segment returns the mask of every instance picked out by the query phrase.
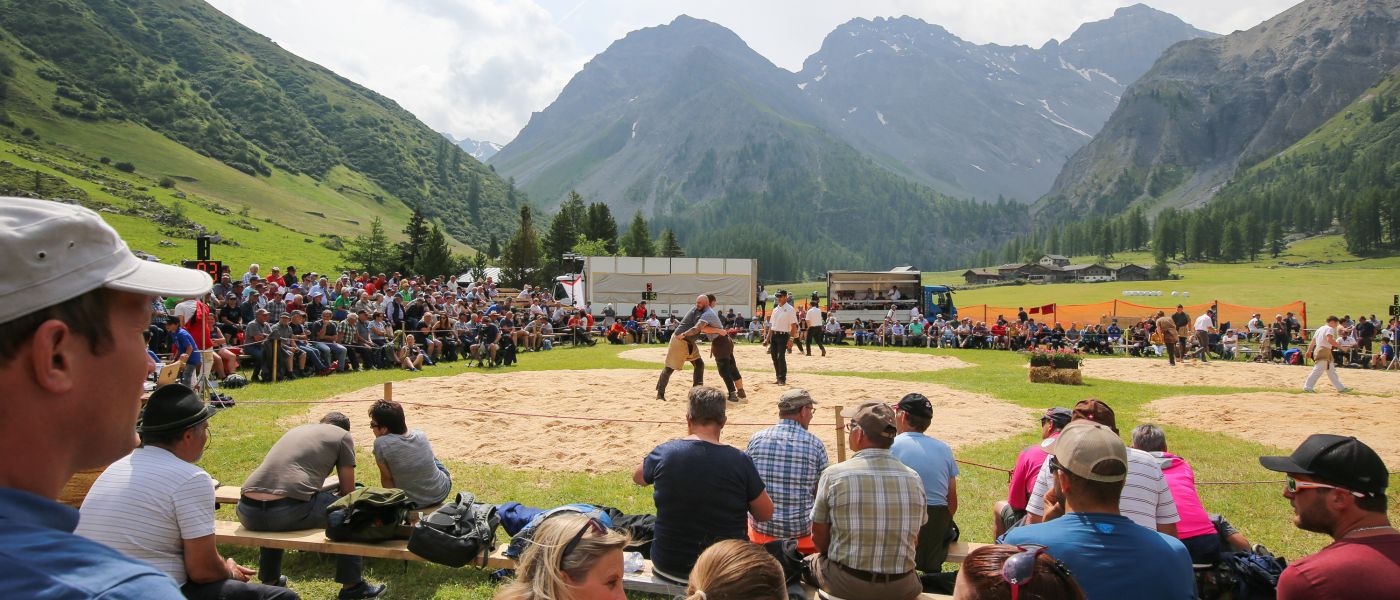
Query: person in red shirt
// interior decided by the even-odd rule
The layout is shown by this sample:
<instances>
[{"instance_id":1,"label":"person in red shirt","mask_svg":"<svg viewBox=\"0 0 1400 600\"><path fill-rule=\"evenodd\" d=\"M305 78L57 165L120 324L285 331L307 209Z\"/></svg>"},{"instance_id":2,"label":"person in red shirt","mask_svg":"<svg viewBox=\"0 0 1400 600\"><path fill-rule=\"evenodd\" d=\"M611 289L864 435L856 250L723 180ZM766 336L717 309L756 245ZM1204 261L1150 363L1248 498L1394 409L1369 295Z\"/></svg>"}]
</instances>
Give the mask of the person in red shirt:
<instances>
[{"instance_id":1,"label":"person in red shirt","mask_svg":"<svg viewBox=\"0 0 1400 600\"><path fill-rule=\"evenodd\" d=\"M1400 534L1389 522L1387 512L1388 469L1382 460L1370 447L1353 437L1325 434L1313 434L1289 456L1266 456L1259 459L1262 466L1270 470L1287 474L1284 497L1289 499L1295 514L1294 525L1303 530L1329 535L1335 541L1315 554L1300 558L1288 565L1278 580L1277 595L1278 600L1380 599L1397 597L1397 584L1400 580Z\"/></svg>"},{"instance_id":2,"label":"person in red shirt","mask_svg":"<svg viewBox=\"0 0 1400 600\"><path fill-rule=\"evenodd\" d=\"M1027 503L1032 493L1040 470L1048 455L1043 448L1047 440L1058 437L1062 429L1071 421L1072 413L1069 409L1054 407L1046 410L1040 421L1042 442L1028 446L1019 455L1014 469L1011 475L1007 499L1003 501L997 501L994 506L994 519L995 537L999 538L1006 531L1021 524L1026 514Z\"/></svg>"}]
</instances>

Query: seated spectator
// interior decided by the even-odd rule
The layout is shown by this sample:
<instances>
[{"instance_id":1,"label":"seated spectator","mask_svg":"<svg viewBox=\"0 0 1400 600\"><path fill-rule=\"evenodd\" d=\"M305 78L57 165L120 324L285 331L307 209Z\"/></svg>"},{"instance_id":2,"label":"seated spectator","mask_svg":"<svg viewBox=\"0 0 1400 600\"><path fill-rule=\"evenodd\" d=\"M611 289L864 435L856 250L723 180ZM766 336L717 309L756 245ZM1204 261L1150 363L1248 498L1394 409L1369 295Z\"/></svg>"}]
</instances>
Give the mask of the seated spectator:
<instances>
[{"instance_id":1,"label":"seated spectator","mask_svg":"<svg viewBox=\"0 0 1400 600\"><path fill-rule=\"evenodd\" d=\"M194 339L188 331L180 326L179 320L174 317L167 317L164 324L165 330L171 341L172 363L177 363L182 366L178 381L188 387L194 387L197 375L202 367L202 354L195 344Z\"/></svg>"},{"instance_id":2,"label":"seated spectator","mask_svg":"<svg viewBox=\"0 0 1400 600\"><path fill-rule=\"evenodd\" d=\"M611 343L621 345L626 344L626 338L627 332L625 326L622 321L617 320L613 320L605 335L607 340Z\"/></svg>"},{"instance_id":3,"label":"seated spectator","mask_svg":"<svg viewBox=\"0 0 1400 600\"><path fill-rule=\"evenodd\" d=\"M1126 484L1119 500L1119 513L1141 526L1175 537L1177 531L1176 524L1180 519L1168 485L1156 458L1140 450L1128 449ZM1027 523L1037 523L1054 519L1065 510L1057 495L1051 493L1055 480L1051 468L1052 462L1047 459L1040 469L1031 498L1027 502ZM1104 425L1116 433L1116 418L1113 411L1107 404L1094 398L1078 402L1073 411L1072 421L1087 420Z\"/></svg>"},{"instance_id":4,"label":"seated spectator","mask_svg":"<svg viewBox=\"0 0 1400 600\"><path fill-rule=\"evenodd\" d=\"M1220 338L1221 354L1222 360L1234 360L1237 355L1239 337L1237 330L1231 329L1223 334Z\"/></svg>"},{"instance_id":5,"label":"seated spectator","mask_svg":"<svg viewBox=\"0 0 1400 600\"><path fill-rule=\"evenodd\" d=\"M1035 546L1024 548L1010 545L988 544L969 552L958 572L953 598L957 600L1013 600L1024 597L1040 600L1085 600L1085 593L1067 567L1042 547Z\"/></svg>"},{"instance_id":6,"label":"seated spectator","mask_svg":"<svg viewBox=\"0 0 1400 600\"><path fill-rule=\"evenodd\" d=\"M931 424L933 409L931 402L922 394L910 393L903 397L895 407L897 435L890 449L895 458L918 474L923 485L927 517L922 528L918 531L915 562L916 568L926 573L940 573L948 552L948 537L958 505L957 478L959 471L951 449L945 442L925 434Z\"/></svg>"},{"instance_id":7,"label":"seated spectator","mask_svg":"<svg viewBox=\"0 0 1400 600\"><path fill-rule=\"evenodd\" d=\"M787 600L786 582L782 568L778 561L761 546L739 540L723 540L711 546L700 555L692 571L684 600Z\"/></svg>"},{"instance_id":8,"label":"seated spectator","mask_svg":"<svg viewBox=\"0 0 1400 600\"><path fill-rule=\"evenodd\" d=\"M309 330L313 345L322 356L325 364L339 372L345 372L348 367L347 355L348 351L346 347L340 343L340 329L341 325L334 320L334 314L332 310L326 309L320 312L321 318L311 326Z\"/></svg>"},{"instance_id":9,"label":"seated spectator","mask_svg":"<svg viewBox=\"0 0 1400 600\"><path fill-rule=\"evenodd\" d=\"M1400 535L1388 520L1386 496L1390 470L1370 447L1353 437L1325 434L1310 435L1290 456L1266 456L1259 459L1264 468L1287 475L1284 496L1292 504L1295 526L1302 530L1327 535L1335 541L1318 552L1292 561L1278 579L1277 594L1278 600L1293 600L1323 598L1393 598L1396 592L1395 582L1400 581Z\"/></svg>"},{"instance_id":10,"label":"seated spectator","mask_svg":"<svg viewBox=\"0 0 1400 600\"><path fill-rule=\"evenodd\" d=\"M1019 455L1010 477L1007 500L994 503L994 533L997 537L1012 528L1022 524L1026 514L1026 505L1033 492L1037 476L1048 455L1043 449L1044 441L1058 436L1064 427L1070 423L1073 414L1067 409L1056 407L1046 410L1040 419L1040 436L1042 441L1025 447Z\"/></svg>"},{"instance_id":11,"label":"seated spectator","mask_svg":"<svg viewBox=\"0 0 1400 600\"><path fill-rule=\"evenodd\" d=\"M898 461L889 450L897 433L894 410L882 403L869 402L843 412L843 417L852 419L847 425L847 445L855 452L848 460L827 468L819 483L812 516L814 541L820 553L806 558L807 569L815 585L835 596L848 599L876 598L894 600L911 600L921 595L922 586L915 571L917 533L927 518L925 497L919 475Z\"/></svg>"},{"instance_id":12,"label":"seated spectator","mask_svg":"<svg viewBox=\"0 0 1400 600\"><path fill-rule=\"evenodd\" d=\"M407 430L402 404L379 399L369 408L370 428L375 437L373 451L379 470L382 487L403 489L410 499L418 508L442 504L452 490L452 479L446 468L435 456L426 434L420 430Z\"/></svg>"},{"instance_id":13,"label":"seated spectator","mask_svg":"<svg viewBox=\"0 0 1400 600\"><path fill-rule=\"evenodd\" d=\"M685 582L700 553L715 542L726 539L747 540L747 515L760 522L773 518L774 506L751 459L741 451L719 441L725 423L726 398L724 393L714 387L696 386L688 394L687 424L690 436L664 443L652 450L634 472L633 481L641 486L656 485L653 495L657 511L655 534L651 552L654 573L674 581Z\"/></svg>"},{"instance_id":14,"label":"seated spectator","mask_svg":"<svg viewBox=\"0 0 1400 600\"><path fill-rule=\"evenodd\" d=\"M216 411L202 402L193 390L180 384L164 385L150 396L137 429L142 445L104 470L94 483L83 502L76 534L109 546L127 556L147 562L172 578L187 599L239 598L289 600L299 597L289 589L247 582L256 572L220 555L215 544L214 483L208 473L194 464L200 459L209 440L209 420Z\"/></svg>"},{"instance_id":15,"label":"seated spectator","mask_svg":"<svg viewBox=\"0 0 1400 600\"><path fill-rule=\"evenodd\" d=\"M1170 488L1173 499L1181 518L1177 525L1177 536L1187 548L1194 564L1214 564L1219 561L1221 550L1220 540L1214 524L1204 508L1197 492L1193 469L1185 460L1168 452L1165 433L1157 425L1144 424L1136 426L1132 433L1132 448L1147 452L1157 459Z\"/></svg>"},{"instance_id":16,"label":"seated spectator","mask_svg":"<svg viewBox=\"0 0 1400 600\"><path fill-rule=\"evenodd\" d=\"M421 371L421 368L426 358L421 349L416 343L413 334L404 335L403 342L399 344L395 354L395 359L398 365L408 371Z\"/></svg>"},{"instance_id":17,"label":"seated spectator","mask_svg":"<svg viewBox=\"0 0 1400 600\"><path fill-rule=\"evenodd\" d=\"M209 329L210 341L210 350L212 361L212 370L215 376L220 380L236 372L238 365L237 355L228 347L228 340L224 337L223 332L219 327Z\"/></svg>"},{"instance_id":18,"label":"seated spectator","mask_svg":"<svg viewBox=\"0 0 1400 600\"><path fill-rule=\"evenodd\" d=\"M763 320L758 318L750 320L748 326L747 341L751 343L758 342L762 340L764 336L763 331Z\"/></svg>"},{"instance_id":19,"label":"seated spectator","mask_svg":"<svg viewBox=\"0 0 1400 600\"><path fill-rule=\"evenodd\" d=\"M1064 500L1066 515L1051 521L1016 528L1006 533L998 542L1020 546L1031 544L1043 546L1066 564L1089 598L1130 598L1142 600L1195 598L1196 590L1189 551L1175 537L1139 526L1119 512L1120 499L1129 471L1128 451L1116 433L1106 425L1082 419L1069 424L1046 448L1056 487Z\"/></svg>"},{"instance_id":20,"label":"seated spectator","mask_svg":"<svg viewBox=\"0 0 1400 600\"><path fill-rule=\"evenodd\" d=\"M748 539L758 545L781 539L796 539L798 552L811 555L817 551L811 537L811 511L818 482L822 472L828 465L828 456L822 441L807 430L815 413L816 402L805 389L791 389L781 395L778 402L779 421L775 426L758 431L750 438L747 450L774 504L773 518L765 522L749 521Z\"/></svg>"},{"instance_id":21,"label":"seated spectator","mask_svg":"<svg viewBox=\"0 0 1400 600\"><path fill-rule=\"evenodd\" d=\"M1383 340L1379 349L1373 358L1372 365L1373 368L1386 369L1395 358L1395 348L1390 339Z\"/></svg>"},{"instance_id":22,"label":"seated spectator","mask_svg":"<svg viewBox=\"0 0 1400 600\"><path fill-rule=\"evenodd\" d=\"M608 529L591 517L579 515L559 515L542 521L534 532L532 541L515 567L516 579L497 590L494 600L626 600L623 588L623 552L629 541L628 536Z\"/></svg>"},{"instance_id":23,"label":"seated spectator","mask_svg":"<svg viewBox=\"0 0 1400 600\"><path fill-rule=\"evenodd\" d=\"M477 326L477 342L469 347L469 356L478 361L478 366L494 366L503 339L503 335L500 328L493 318L482 319L479 315L474 315L474 321Z\"/></svg>"}]
</instances>

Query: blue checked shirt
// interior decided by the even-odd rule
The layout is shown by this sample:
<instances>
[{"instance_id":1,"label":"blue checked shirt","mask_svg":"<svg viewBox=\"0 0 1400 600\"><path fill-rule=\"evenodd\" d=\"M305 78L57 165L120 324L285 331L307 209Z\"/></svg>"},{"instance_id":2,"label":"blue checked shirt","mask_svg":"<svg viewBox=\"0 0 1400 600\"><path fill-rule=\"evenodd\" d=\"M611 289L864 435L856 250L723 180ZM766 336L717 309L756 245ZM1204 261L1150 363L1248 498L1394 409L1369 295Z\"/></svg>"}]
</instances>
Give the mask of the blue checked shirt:
<instances>
[{"instance_id":1,"label":"blue checked shirt","mask_svg":"<svg viewBox=\"0 0 1400 600\"><path fill-rule=\"evenodd\" d=\"M823 443L794 420L781 418L775 426L756 432L749 441L747 452L754 462L775 507L773 518L766 522L753 522L754 529L760 533L777 538L795 538L811 534L810 516L814 501L816 488L821 475L828 465L828 456Z\"/></svg>"}]
</instances>

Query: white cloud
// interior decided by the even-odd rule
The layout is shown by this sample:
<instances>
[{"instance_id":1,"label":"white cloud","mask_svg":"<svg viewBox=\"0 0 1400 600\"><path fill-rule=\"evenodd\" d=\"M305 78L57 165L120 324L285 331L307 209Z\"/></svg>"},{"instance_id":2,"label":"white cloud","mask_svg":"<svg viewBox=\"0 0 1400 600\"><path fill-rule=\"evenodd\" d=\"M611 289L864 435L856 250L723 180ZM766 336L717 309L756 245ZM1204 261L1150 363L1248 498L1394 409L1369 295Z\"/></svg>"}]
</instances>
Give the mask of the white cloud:
<instances>
[{"instance_id":1,"label":"white cloud","mask_svg":"<svg viewBox=\"0 0 1400 600\"><path fill-rule=\"evenodd\" d=\"M533 113L544 109L585 62L627 32L668 22L681 13L710 20L732 29L753 48L781 67L796 71L833 28L853 18L908 15L942 26L959 37L977 43L1041 45L1050 38L1065 39L1083 22L1103 19L1136 0L980 0L976 2L913 0L764 0L416 0L209 0L214 6L294 52L395 100L433 127L463 137L508 143ZM1150 5L1178 16L1197 27L1221 33L1251 27L1295 4L1297 0L1235 0L1223 6L1218 0L1156 0Z\"/></svg>"}]
</instances>

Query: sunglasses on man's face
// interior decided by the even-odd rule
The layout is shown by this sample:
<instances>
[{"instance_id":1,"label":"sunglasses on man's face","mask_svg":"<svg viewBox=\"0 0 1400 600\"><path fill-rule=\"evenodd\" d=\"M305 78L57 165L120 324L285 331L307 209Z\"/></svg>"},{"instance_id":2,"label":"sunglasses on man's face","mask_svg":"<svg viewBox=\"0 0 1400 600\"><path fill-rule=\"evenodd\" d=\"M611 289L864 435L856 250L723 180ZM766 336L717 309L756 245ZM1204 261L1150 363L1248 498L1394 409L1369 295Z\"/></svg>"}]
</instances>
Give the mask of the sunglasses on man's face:
<instances>
[{"instance_id":1,"label":"sunglasses on man's face","mask_svg":"<svg viewBox=\"0 0 1400 600\"><path fill-rule=\"evenodd\" d=\"M583 538L585 534L591 530L598 536L603 536L607 534L607 529L601 522L594 518L589 518L587 522L572 538L564 547L559 560L559 567L561 571L564 570L564 563L570 553L576 548Z\"/></svg>"},{"instance_id":2,"label":"sunglasses on man's face","mask_svg":"<svg viewBox=\"0 0 1400 600\"><path fill-rule=\"evenodd\" d=\"M1350 490L1342 487L1313 482L1299 481L1289 475L1286 479L1286 491L1290 494L1295 494L1302 490L1313 489L1335 489L1344 491L1358 498L1366 498L1367 494Z\"/></svg>"}]
</instances>

